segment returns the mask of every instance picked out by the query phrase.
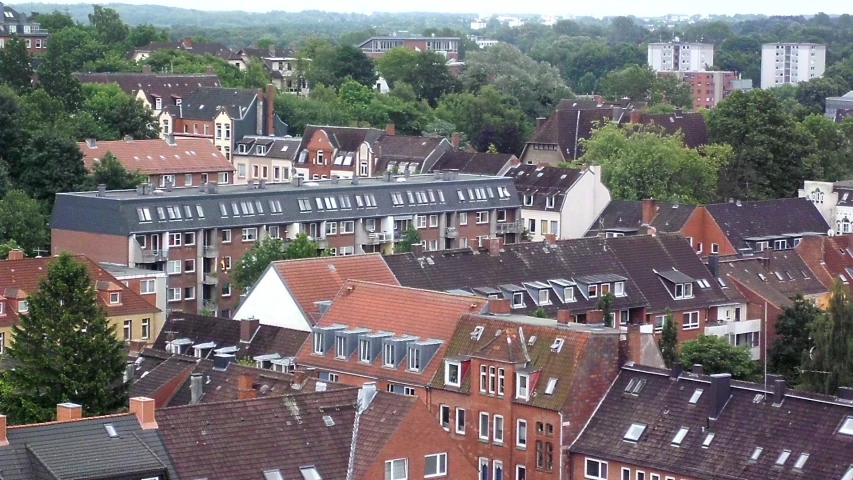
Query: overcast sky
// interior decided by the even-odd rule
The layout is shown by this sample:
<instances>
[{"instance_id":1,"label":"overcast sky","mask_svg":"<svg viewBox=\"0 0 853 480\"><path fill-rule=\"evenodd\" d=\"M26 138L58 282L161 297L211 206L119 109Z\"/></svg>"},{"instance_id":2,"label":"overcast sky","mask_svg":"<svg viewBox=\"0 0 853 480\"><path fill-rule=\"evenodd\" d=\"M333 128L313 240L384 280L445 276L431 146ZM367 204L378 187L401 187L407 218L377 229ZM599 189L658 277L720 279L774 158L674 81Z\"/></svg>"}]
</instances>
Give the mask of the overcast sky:
<instances>
[{"instance_id":1,"label":"overcast sky","mask_svg":"<svg viewBox=\"0 0 853 480\"><path fill-rule=\"evenodd\" d=\"M470 0L458 2L429 1L423 2L404 1L390 2L381 2L365 0L326 0L322 2L283 2L279 0L256 0L241 2L230 0L208 0L201 2L197 0L118 0L117 3L147 4L157 4L204 10L239 10L261 12L272 10L293 11L307 9L319 9L329 11L369 13L374 10L391 12L410 11L422 11L456 13L473 12L477 14L525 13L548 15L573 15L616 16L620 15L657 16L668 14L728 14L806 15L822 12L830 14L853 13L853 3L848 0L816 0L812 1L794 0L718 0L711 2L690 2L618 0L580 1L573 2L549 0L539 0L532 2L522 2L515 0ZM53 0L57 3L80 4L79 0Z\"/></svg>"}]
</instances>

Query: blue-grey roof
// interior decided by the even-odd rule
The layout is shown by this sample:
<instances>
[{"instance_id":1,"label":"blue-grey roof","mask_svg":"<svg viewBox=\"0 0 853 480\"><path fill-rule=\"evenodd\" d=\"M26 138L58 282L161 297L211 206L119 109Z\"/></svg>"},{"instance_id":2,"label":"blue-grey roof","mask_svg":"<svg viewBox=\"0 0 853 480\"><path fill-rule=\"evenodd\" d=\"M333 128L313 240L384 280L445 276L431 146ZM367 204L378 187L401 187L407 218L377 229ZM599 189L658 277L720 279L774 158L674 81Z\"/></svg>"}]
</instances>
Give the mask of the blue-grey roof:
<instances>
[{"instance_id":1,"label":"blue-grey roof","mask_svg":"<svg viewBox=\"0 0 853 480\"><path fill-rule=\"evenodd\" d=\"M511 178L459 175L450 180L436 179L434 175L414 175L410 177L393 177L391 182L378 178L360 178L357 185L350 180L326 180L307 182L300 187L290 183L268 184L262 189L241 185L219 185L216 193L203 193L196 187L181 188L144 195L134 190L109 191L101 198L94 192L61 193L57 195L50 226L56 229L125 236L137 233L195 230L209 228L235 228L288 223L431 214L453 211L473 211L521 207ZM417 192L424 192L425 202L410 202L408 191L418 200ZM401 195L402 205L395 206L391 196L396 193ZM180 212L180 218L169 219L169 208ZM310 204L311 210L300 210L300 201ZM325 201L327 197L334 200L334 208L328 208ZM323 209L316 208L318 198L324 205ZM199 208L205 217L199 218ZM235 207L240 215L233 215ZM460 201L460 190L465 199Z\"/></svg>"},{"instance_id":2,"label":"blue-grey roof","mask_svg":"<svg viewBox=\"0 0 853 480\"><path fill-rule=\"evenodd\" d=\"M187 98L183 100L180 106L171 106L170 111L185 119L212 120L220 108L225 108L230 118L235 119L241 119L255 103L257 94L255 90L245 89L199 87Z\"/></svg>"},{"instance_id":3,"label":"blue-grey roof","mask_svg":"<svg viewBox=\"0 0 853 480\"><path fill-rule=\"evenodd\" d=\"M177 475L157 429L143 430L134 414L126 414L59 423L50 423L7 429L9 445L0 448L0 478L7 480L54 479L90 480L112 478L137 478L158 477L162 479L176 479ZM105 427L110 424L118 435L111 439Z\"/></svg>"}]
</instances>

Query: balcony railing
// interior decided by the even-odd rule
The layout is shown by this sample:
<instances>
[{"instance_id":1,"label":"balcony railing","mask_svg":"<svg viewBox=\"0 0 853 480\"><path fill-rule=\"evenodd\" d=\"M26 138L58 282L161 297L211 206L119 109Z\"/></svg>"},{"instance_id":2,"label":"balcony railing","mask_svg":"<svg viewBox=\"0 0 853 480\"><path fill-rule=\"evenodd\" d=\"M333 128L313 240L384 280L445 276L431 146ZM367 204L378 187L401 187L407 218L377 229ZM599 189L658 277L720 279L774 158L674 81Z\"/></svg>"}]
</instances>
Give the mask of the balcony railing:
<instances>
[{"instance_id":1,"label":"balcony railing","mask_svg":"<svg viewBox=\"0 0 853 480\"><path fill-rule=\"evenodd\" d=\"M740 322L730 321L726 321L710 323L705 327L705 335L721 336L760 332L761 330L761 319L752 319L754 320L738 321Z\"/></svg>"},{"instance_id":2,"label":"balcony railing","mask_svg":"<svg viewBox=\"0 0 853 480\"><path fill-rule=\"evenodd\" d=\"M392 232L371 232L367 234L367 240L366 244L373 245L390 242L393 241L394 236Z\"/></svg>"},{"instance_id":3,"label":"balcony railing","mask_svg":"<svg viewBox=\"0 0 853 480\"><path fill-rule=\"evenodd\" d=\"M206 258L216 258L218 255L218 248L215 246L205 245L203 248L203 257Z\"/></svg>"},{"instance_id":4,"label":"balcony railing","mask_svg":"<svg viewBox=\"0 0 853 480\"><path fill-rule=\"evenodd\" d=\"M155 263L164 261L168 260L168 250L141 250L141 263Z\"/></svg>"},{"instance_id":5,"label":"balcony railing","mask_svg":"<svg viewBox=\"0 0 853 480\"><path fill-rule=\"evenodd\" d=\"M205 273L202 279L202 283L206 285L217 285L218 283L218 278L215 274L211 273Z\"/></svg>"},{"instance_id":6,"label":"balcony railing","mask_svg":"<svg viewBox=\"0 0 853 480\"><path fill-rule=\"evenodd\" d=\"M504 223L496 223L496 234L500 235L507 234L520 233L523 231L523 227L520 221Z\"/></svg>"},{"instance_id":7,"label":"balcony railing","mask_svg":"<svg viewBox=\"0 0 853 480\"><path fill-rule=\"evenodd\" d=\"M457 228L455 227L447 227L445 230L445 236L448 238L457 238L459 233Z\"/></svg>"}]
</instances>

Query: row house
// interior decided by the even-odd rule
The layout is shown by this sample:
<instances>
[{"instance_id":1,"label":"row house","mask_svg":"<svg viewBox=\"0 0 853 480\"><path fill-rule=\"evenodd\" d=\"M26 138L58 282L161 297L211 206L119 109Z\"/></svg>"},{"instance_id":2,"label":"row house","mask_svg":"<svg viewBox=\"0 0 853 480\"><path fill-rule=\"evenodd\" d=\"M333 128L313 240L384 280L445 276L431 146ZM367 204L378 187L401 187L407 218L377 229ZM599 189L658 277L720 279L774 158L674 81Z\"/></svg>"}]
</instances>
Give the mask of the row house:
<instances>
[{"instance_id":1,"label":"row house","mask_svg":"<svg viewBox=\"0 0 853 480\"><path fill-rule=\"evenodd\" d=\"M504 175L514 179L517 190L522 200L521 225L532 241L540 241L550 234L557 239L581 238L611 201L610 192L601 180L601 170L598 166L567 169L545 165L517 165L508 170Z\"/></svg>"},{"instance_id":2,"label":"row house","mask_svg":"<svg viewBox=\"0 0 853 480\"><path fill-rule=\"evenodd\" d=\"M373 37L357 45L365 54L371 58L380 58L388 51L394 48L404 48L419 51L430 51L438 53L450 60L459 60L459 51L460 37L426 37L418 35L400 36L395 35L386 37Z\"/></svg>"},{"instance_id":3,"label":"row house","mask_svg":"<svg viewBox=\"0 0 853 480\"><path fill-rule=\"evenodd\" d=\"M595 236L607 238L613 238L632 235L652 233L675 233L680 232L697 207L692 205L684 205L677 203L666 203L651 199L646 199L641 201L621 200L611 200L590 227L585 236L590 237Z\"/></svg>"},{"instance_id":4,"label":"row house","mask_svg":"<svg viewBox=\"0 0 853 480\"><path fill-rule=\"evenodd\" d=\"M669 371L635 366L625 366L578 439L570 448L571 478L595 480L714 480L728 478L763 478L786 479L813 478L847 480L853 478L853 389L841 388L837 397L787 390L784 378L768 375L764 383L735 382L729 374L707 375L683 372L679 363Z\"/></svg>"},{"instance_id":5,"label":"row house","mask_svg":"<svg viewBox=\"0 0 853 480\"><path fill-rule=\"evenodd\" d=\"M233 184L244 184L263 181L275 183L290 182L293 174L293 166L301 142L300 138L250 135L246 135L236 143L236 147L231 158L236 171Z\"/></svg>"},{"instance_id":6,"label":"row house","mask_svg":"<svg viewBox=\"0 0 853 480\"><path fill-rule=\"evenodd\" d=\"M104 309L108 321L115 329L116 335L125 342L149 344L153 342L163 323L163 312L153 303L156 296L154 289L155 280L148 278L146 287L151 289L137 293L89 258L79 255L77 259L85 264L94 283L98 302ZM38 291L40 281L44 278L53 257L24 258L22 250L11 250L8 260L0 261L0 354L13 340L13 326L19 323L21 315L29 312L28 296Z\"/></svg>"},{"instance_id":7,"label":"row house","mask_svg":"<svg viewBox=\"0 0 853 480\"><path fill-rule=\"evenodd\" d=\"M195 42L190 36L173 42L151 42L144 46L138 47L130 51L126 56L127 59L136 62L140 62L146 60L152 53L162 50L175 50L184 52L195 55L211 55L227 61L233 56L233 51L224 45L217 42Z\"/></svg>"},{"instance_id":8,"label":"row house","mask_svg":"<svg viewBox=\"0 0 853 480\"><path fill-rule=\"evenodd\" d=\"M375 155L375 165L373 169L376 172L390 171L396 173L427 173L431 171L428 167L437 163L440 158L447 152L457 149L459 136L455 134L453 143L440 136L416 136L396 135L396 130L394 124L388 124L384 135L378 138L373 148ZM452 167L438 169L441 170L450 170Z\"/></svg>"},{"instance_id":9,"label":"row house","mask_svg":"<svg viewBox=\"0 0 853 480\"><path fill-rule=\"evenodd\" d=\"M371 177L375 175L375 143L385 132L379 129L346 127L318 126L309 125L305 129L294 166L293 176L298 176L306 180L326 179L336 176L341 178L364 177Z\"/></svg>"},{"instance_id":10,"label":"row house","mask_svg":"<svg viewBox=\"0 0 853 480\"><path fill-rule=\"evenodd\" d=\"M171 460L180 479L225 478L236 480L270 479L381 479L450 478L464 480L477 480L476 471L452 440L442 431L423 404L416 399L377 391L376 385L368 383L361 387L303 392L263 398L244 398L236 401L208 403L157 410L156 418Z\"/></svg>"},{"instance_id":11,"label":"row house","mask_svg":"<svg viewBox=\"0 0 853 480\"><path fill-rule=\"evenodd\" d=\"M143 105L151 109L155 118L158 118L165 106L178 106L199 87L216 88L221 87L218 76L210 69L207 73L199 74L178 74L152 73L151 66L142 66L142 73L116 73L112 72L102 73L74 73L82 84L117 84L122 91L141 101Z\"/></svg>"},{"instance_id":12,"label":"row house","mask_svg":"<svg viewBox=\"0 0 853 480\"><path fill-rule=\"evenodd\" d=\"M247 135L270 136L286 134L287 126L274 111L275 86L269 84L265 90L237 89L199 87L178 104L164 107L159 117L162 138L170 134L180 137L188 137L212 139L215 147L230 161L235 148L236 141Z\"/></svg>"},{"instance_id":13,"label":"row house","mask_svg":"<svg viewBox=\"0 0 853 480\"><path fill-rule=\"evenodd\" d=\"M255 48L249 47L240 49L231 58L229 62L244 72L252 59L262 62L270 75L273 83L280 92L285 92L300 96L308 96L310 92L306 77L301 74L299 62L304 61L308 63L309 59L300 59L297 53L292 49L278 50L275 45L270 45L268 49Z\"/></svg>"},{"instance_id":14,"label":"row house","mask_svg":"<svg viewBox=\"0 0 853 480\"><path fill-rule=\"evenodd\" d=\"M168 276L167 303L172 310L212 313L229 318L240 298L228 274L236 261L258 241L268 236L292 241L301 233L309 235L321 253L343 256L369 252L391 253L410 225L419 229L426 245L437 250L476 243L499 237L510 243L517 238L502 226L516 222L519 205L512 181L504 178L445 174L341 180L271 184L263 183L241 186L208 184L195 188L179 188L151 191L143 186L134 191L102 191L59 194L52 213L52 250L57 253L64 250L86 254L99 261L164 271Z\"/></svg>"},{"instance_id":15,"label":"row house","mask_svg":"<svg viewBox=\"0 0 853 480\"><path fill-rule=\"evenodd\" d=\"M49 36L49 32L38 23L31 22L25 15L14 9L0 2L0 13L2 13L2 17L0 17L0 49L4 48L6 43L16 37L22 39L28 52L32 55L44 54L47 47L47 40Z\"/></svg>"},{"instance_id":16,"label":"row house","mask_svg":"<svg viewBox=\"0 0 853 480\"><path fill-rule=\"evenodd\" d=\"M223 184L228 183L233 178L234 168L224 155L210 140L203 138L177 138L171 133L160 139L136 140L129 136L117 141L98 141L92 138L77 144L83 155L84 166L90 171L110 152L128 172L136 172L147 177L147 183L156 188L165 189L196 186L209 182Z\"/></svg>"},{"instance_id":17,"label":"row house","mask_svg":"<svg viewBox=\"0 0 853 480\"><path fill-rule=\"evenodd\" d=\"M164 312L167 310L166 294L167 276L164 272L140 268L133 268L126 265L106 262L100 262L99 266L105 270L133 292L139 295L149 303Z\"/></svg>"},{"instance_id":18,"label":"row house","mask_svg":"<svg viewBox=\"0 0 853 480\"><path fill-rule=\"evenodd\" d=\"M308 332L319 320L347 280L358 280L391 285L400 285L379 253L346 256L332 256L290 260L275 261L270 264L245 296L234 316L237 319L258 319L261 324Z\"/></svg>"}]
</instances>

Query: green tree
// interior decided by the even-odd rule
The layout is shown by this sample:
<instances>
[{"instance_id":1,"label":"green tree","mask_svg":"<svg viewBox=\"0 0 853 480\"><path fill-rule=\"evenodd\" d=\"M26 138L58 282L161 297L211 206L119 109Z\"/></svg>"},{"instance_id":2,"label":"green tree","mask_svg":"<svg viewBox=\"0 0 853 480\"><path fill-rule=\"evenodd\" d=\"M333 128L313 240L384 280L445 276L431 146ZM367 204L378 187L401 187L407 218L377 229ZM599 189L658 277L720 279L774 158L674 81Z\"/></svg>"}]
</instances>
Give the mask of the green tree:
<instances>
[{"instance_id":1,"label":"green tree","mask_svg":"<svg viewBox=\"0 0 853 480\"><path fill-rule=\"evenodd\" d=\"M423 241L419 231L410 225L409 227L403 235L401 239L397 244L395 248L395 253L403 253L410 252L413 245L420 245Z\"/></svg>"},{"instance_id":2,"label":"green tree","mask_svg":"<svg viewBox=\"0 0 853 480\"><path fill-rule=\"evenodd\" d=\"M797 295L792 305L788 306L777 318L775 327L776 337L768 353L768 368L771 372L783 375L790 386L794 387L800 384L800 369L803 359L807 355L810 344L809 335L811 326L815 320L822 316L820 309L812 302L804 299L802 295Z\"/></svg>"},{"instance_id":3,"label":"green tree","mask_svg":"<svg viewBox=\"0 0 853 480\"><path fill-rule=\"evenodd\" d=\"M370 87L374 86L377 79L374 62L360 49L351 45L342 45L337 47L325 47L317 49L314 57L309 57L312 61L306 76L308 81L312 86L320 84L337 88L349 77L357 82Z\"/></svg>"},{"instance_id":4,"label":"green tree","mask_svg":"<svg viewBox=\"0 0 853 480\"><path fill-rule=\"evenodd\" d=\"M58 43L51 38L43 61L39 68L39 82L45 92L62 101L67 112L76 112L81 105L83 100L82 86L78 78L74 76L70 59L63 55ZM66 29L63 33L71 29Z\"/></svg>"},{"instance_id":5,"label":"green tree","mask_svg":"<svg viewBox=\"0 0 853 480\"><path fill-rule=\"evenodd\" d=\"M51 32L47 52L52 52L52 58L61 59L70 71L79 71L86 63L95 62L104 57L107 48L97 39L94 32L81 26L73 26L57 32Z\"/></svg>"},{"instance_id":6,"label":"green tree","mask_svg":"<svg viewBox=\"0 0 853 480\"><path fill-rule=\"evenodd\" d=\"M677 327L674 321L672 312L667 308L661 335L659 342L659 347L663 360L668 368L679 359L678 346L678 332Z\"/></svg>"},{"instance_id":7,"label":"green tree","mask_svg":"<svg viewBox=\"0 0 853 480\"><path fill-rule=\"evenodd\" d=\"M631 65L621 70L608 73L601 81L601 87L603 92L608 98L613 99L628 98L634 101L648 101L652 95L652 91L657 79L654 71L648 66Z\"/></svg>"},{"instance_id":8,"label":"green tree","mask_svg":"<svg viewBox=\"0 0 853 480\"><path fill-rule=\"evenodd\" d=\"M654 82L650 99L650 104L654 106L665 104L689 110L693 108L693 92L691 86L674 75L664 75L656 78Z\"/></svg>"},{"instance_id":9,"label":"green tree","mask_svg":"<svg viewBox=\"0 0 853 480\"><path fill-rule=\"evenodd\" d=\"M851 146L851 139L846 136L840 125L820 114L808 115L800 124L814 140L813 152L803 160L808 173L807 178L815 180L830 181L834 182L847 178L853 171L853 146Z\"/></svg>"},{"instance_id":10,"label":"green tree","mask_svg":"<svg viewBox=\"0 0 853 480\"><path fill-rule=\"evenodd\" d=\"M34 136L27 145L22 161L22 168L19 182L35 199L43 201L52 208L55 193L73 191L83 184L86 174L82 153L75 142L69 139L56 136L46 131L41 131Z\"/></svg>"},{"instance_id":11,"label":"green tree","mask_svg":"<svg viewBox=\"0 0 853 480\"><path fill-rule=\"evenodd\" d=\"M597 304L597 308L602 311L605 326L610 327L614 327L614 322L612 317L611 319L612 306L614 298L613 294L609 290L599 297Z\"/></svg>"},{"instance_id":12,"label":"green tree","mask_svg":"<svg viewBox=\"0 0 853 480\"><path fill-rule=\"evenodd\" d=\"M63 253L51 262L45 275L39 283L39 289L28 296L29 310L20 316L20 323L13 327L14 342L8 347L8 355L17 362L16 368L7 370L4 378L9 393L0 400L4 411L14 424L49 421L55 418L56 404L70 401L82 405L86 415L112 414L127 404L127 385L121 381L125 366L124 344L116 338L115 328L108 322L86 265L69 254Z\"/></svg>"},{"instance_id":13,"label":"green tree","mask_svg":"<svg viewBox=\"0 0 853 480\"><path fill-rule=\"evenodd\" d=\"M120 16L114 9L108 8L98 5L93 5L93 13L89 15L89 20L98 38L103 45L110 47L116 47L123 48L125 42L130 32L129 27L122 21Z\"/></svg>"},{"instance_id":14,"label":"green tree","mask_svg":"<svg viewBox=\"0 0 853 480\"><path fill-rule=\"evenodd\" d=\"M0 259L7 259L11 250L22 248L13 240L8 241L0 244ZM3 397L1 392L0 394L0 399L4 398ZM2 383L2 377L0 377L0 383Z\"/></svg>"},{"instance_id":15,"label":"green tree","mask_svg":"<svg viewBox=\"0 0 853 480\"><path fill-rule=\"evenodd\" d=\"M754 90L749 92L735 91L708 113L707 121L710 140L714 143L728 143L733 149L733 159L723 169L720 182L722 196L728 198L779 198L793 196L805 179L806 171L804 160L811 152L812 138L781 107L775 96L767 90Z\"/></svg>"},{"instance_id":16,"label":"green tree","mask_svg":"<svg viewBox=\"0 0 853 480\"><path fill-rule=\"evenodd\" d=\"M400 83L405 83L411 87L418 100L426 100L430 105L435 106L440 96L455 90L457 81L447 68L446 59L438 53L430 51L417 51L401 47L387 51L377 62L377 69L393 89Z\"/></svg>"},{"instance_id":17,"label":"green tree","mask_svg":"<svg viewBox=\"0 0 853 480\"><path fill-rule=\"evenodd\" d=\"M92 172L86 179L85 184L85 189L90 190L96 189L98 185L104 184L108 190L131 189L147 181L147 176L141 174L138 170L131 172L126 169L111 152L107 151L98 162L93 165Z\"/></svg>"},{"instance_id":18,"label":"green tree","mask_svg":"<svg viewBox=\"0 0 853 480\"><path fill-rule=\"evenodd\" d=\"M159 133L158 121L154 120L152 111L138 99L127 94L116 84L85 84L84 89L84 111L89 113L105 127L109 133L109 138L95 137L104 140L113 139L120 139L128 135L136 139L153 139L158 137Z\"/></svg>"},{"instance_id":19,"label":"green tree","mask_svg":"<svg viewBox=\"0 0 853 480\"><path fill-rule=\"evenodd\" d=\"M716 146L692 149L684 145L681 134L670 135L657 128L648 128L640 132L634 132L632 126L622 126L610 122L595 130L590 139L583 141L584 154L581 160L592 165L601 165L604 181L610 189L614 199L635 200L654 198L666 201L688 203L707 203L714 200L719 170L725 165L730 155L730 148Z\"/></svg>"},{"instance_id":20,"label":"green tree","mask_svg":"<svg viewBox=\"0 0 853 480\"><path fill-rule=\"evenodd\" d=\"M853 387L853 301L845 287L836 282L832 290L826 315L817 316L811 324L809 330L811 342L810 351L804 357L800 380L807 389L824 394L835 395L841 386Z\"/></svg>"},{"instance_id":21,"label":"green tree","mask_svg":"<svg viewBox=\"0 0 853 480\"><path fill-rule=\"evenodd\" d=\"M138 25L133 28L127 37L126 42L128 50L139 47L145 46L152 42L164 42L168 41L168 35L166 31L149 24L144 25Z\"/></svg>"},{"instance_id":22,"label":"green tree","mask_svg":"<svg viewBox=\"0 0 853 480\"><path fill-rule=\"evenodd\" d=\"M289 244L279 238L266 237L261 241L256 243L247 251L243 255L234 267L231 273L231 277L234 281L236 287L243 292L257 282L264 271L274 261L316 257L318 253L316 244L310 240L307 234L301 233Z\"/></svg>"},{"instance_id":23,"label":"green tree","mask_svg":"<svg viewBox=\"0 0 853 480\"><path fill-rule=\"evenodd\" d=\"M478 151L486 151L492 143L501 153L512 153L519 154L532 131L532 125L514 98L503 95L494 86L483 87L478 93L454 93L443 96L436 111L436 117L456 126L469 140L471 145Z\"/></svg>"},{"instance_id":24,"label":"green tree","mask_svg":"<svg viewBox=\"0 0 853 480\"><path fill-rule=\"evenodd\" d=\"M821 78L815 78L797 85L796 94L797 101L808 109L812 113L819 114L823 114L825 110L825 102L827 97L835 97L840 96L848 92L850 88L846 81L833 77L825 77Z\"/></svg>"},{"instance_id":25,"label":"green tree","mask_svg":"<svg viewBox=\"0 0 853 480\"><path fill-rule=\"evenodd\" d=\"M15 170L19 163L22 148L21 147L22 140L25 142L27 137L21 121L22 110L20 101L17 95L9 88L0 84L0 159L5 160L8 165L10 170Z\"/></svg>"},{"instance_id":26,"label":"green tree","mask_svg":"<svg viewBox=\"0 0 853 480\"><path fill-rule=\"evenodd\" d=\"M43 204L31 198L24 192L20 190L12 190L6 194L0 202L0 242L6 243L12 241L30 255L46 252L49 245L48 219Z\"/></svg>"},{"instance_id":27,"label":"green tree","mask_svg":"<svg viewBox=\"0 0 853 480\"><path fill-rule=\"evenodd\" d=\"M243 88L263 88L271 82L271 75L261 60L252 58L246 63L246 69L243 73Z\"/></svg>"},{"instance_id":28,"label":"green tree","mask_svg":"<svg viewBox=\"0 0 853 480\"><path fill-rule=\"evenodd\" d=\"M538 307L531 315L531 316L539 318L548 318L546 310L542 307Z\"/></svg>"},{"instance_id":29,"label":"green tree","mask_svg":"<svg viewBox=\"0 0 853 480\"><path fill-rule=\"evenodd\" d=\"M681 344L680 353L681 362L685 365L702 364L705 374L730 373L734 379L749 379L757 373L757 364L752 358L749 349L745 346L737 347L732 345L723 337L700 335L699 339L686 341Z\"/></svg>"},{"instance_id":30,"label":"green tree","mask_svg":"<svg viewBox=\"0 0 853 480\"><path fill-rule=\"evenodd\" d=\"M55 34L64 29L75 25L74 21L70 15L57 11L48 14L36 13L34 11L30 21L40 24L41 28L45 29L52 34Z\"/></svg>"},{"instance_id":31,"label":"green tree","mask_svg":"<svg viewBox=\"0 0 853 480\"><path fill-rule=\"evenodd\" d=\"M0 82L4 82L20 94L28 91L32 88L31 80L33 75L33 71L31 66L32 58L27 50L24 40L14 35L10 39L6 40L5 47L0 50Z\"/></svg>"}]
</instances>

